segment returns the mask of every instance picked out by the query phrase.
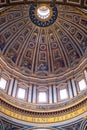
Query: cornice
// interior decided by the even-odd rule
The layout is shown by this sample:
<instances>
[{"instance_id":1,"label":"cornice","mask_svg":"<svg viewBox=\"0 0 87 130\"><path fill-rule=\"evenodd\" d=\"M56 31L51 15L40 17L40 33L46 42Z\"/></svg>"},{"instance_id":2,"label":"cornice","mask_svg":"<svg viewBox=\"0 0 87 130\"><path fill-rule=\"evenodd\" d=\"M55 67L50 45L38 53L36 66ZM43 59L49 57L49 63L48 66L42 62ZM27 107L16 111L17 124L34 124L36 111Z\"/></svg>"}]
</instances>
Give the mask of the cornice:
<instances>
[{"instance_id":1,"label":"cornice","mask_svg":"<svg viewBox=\"0 0 87 130\"><path fill-rule=\"evenodd\" d=\"M3 92L0 92L0 97L2 100L10 105L11 105L19 109L33 112L47 112L45 113L49 112L53 112L65 110L75 106L76 105L80 104L82 102L87 99L87 91L86 91L82 93L78 95L79 96L73 98L69 100L63 101L65 102L61 102L50 104L43 104L29 103L22 100L18 100L17 98L12 97L8 95Z\"/></svg>"},{"instance_id":2,"label":"cornice","mask_svg":"<svg viewBox=\"0 0 87 130\"><path fill-rule=\"evenodd\" d=\"M16 67L8 66L10 65L6 63L3 58L0 58L0 65L2 70L4 71L4 70L8 72L10 75L11 73L11 76L17 77L18 80L20 77L20 81L21 79L32 83L35 84L39 85L40 84L48 85L49 84L56 84L60 81L62 81L62 82L71 78L72 77L76 77L79 73L83 73L82 72L87 66L87 58L85 57L86 58L82 58L82 59L79 64L79 65L76 66L68 69L62 73L61 74L53 75L49 76L51 77L40 77L33 75L25 75L20 72L22 71L18 71L20 70L15 68ZM45 83L44 81L45 79Z\"/></svg>"},{"instance_id":3,"label":"cornice","mask_svg":"<svg viewBox=\"0 0 87 130\"><path fill-rule=\"evenodd\" d=\"M2 100L0 102L0 112L7 115L8 116L13 118L16 119L27 122L32 123L42 124L47 123L45 124L54 123L66 121L70 119L72 119L79 116L80 115L85 113L86 111L87 113L87 99L78 104L72 107L61 111L51 112L45 112L47 113L43 112L42 113L38 112L33 112L25 110L20 109L15 107L11 105L10 105Z\"/></svg>"}]
</instances>

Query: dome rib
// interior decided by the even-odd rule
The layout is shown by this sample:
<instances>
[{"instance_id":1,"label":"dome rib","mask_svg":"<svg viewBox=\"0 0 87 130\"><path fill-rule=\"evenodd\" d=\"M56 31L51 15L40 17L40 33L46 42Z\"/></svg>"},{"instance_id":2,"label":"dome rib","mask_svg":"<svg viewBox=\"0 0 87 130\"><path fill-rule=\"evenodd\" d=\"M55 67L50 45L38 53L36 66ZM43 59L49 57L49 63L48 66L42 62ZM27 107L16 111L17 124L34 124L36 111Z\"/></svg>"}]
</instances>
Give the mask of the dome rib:
<instances>
[{"instance_id":1,"label":"dome rib","mask_svg":"<svg viewBox=\"0 0 87 130\"><path fill-rule=\"evenodd\" d=\"M83 54L82 50L80 46L76 44L77 40L76 42L75 38L73 38L71 34L65 29L64 29L62 25L60 24L61 31L62 29L65 33L70 39L71 41L72 39L72 43L75 49L79 51L77 51L81 57Z\"/></svg>"},{"instance_id":2,"label":"dome rib","mask_svg":"<svg viewBox=\"0 0 87 130\"><path fill-rule=\"evenodd\" d=\"M53 24L46 27L40 27L36 25L38 24L32 23L32 22L29 17L29 10L31 5L23 5L16 7L16 6L12 9L8 11L0 18L1 20L1 26L0 24L1 30L0 34L1 42L1 52L2 56L7 63L11 66L14 66L14 69L16 69L23 74L33 76L41 77L49 76L47 77L54 76L55 76L65 71L78 64L83 57L86 53L86 46L87 48L86 41L86 21L85 17L80 14L80 12L73 13L76 11L76 7L75 9L69 6L57 5L58 15L56 20ZM5 19L2 24L2 18ZM6 26L9 25L8 27Z\"/></svg>"},{"instance_id":3,"label":"dome rib","mask_svg":"<svg viewBox=\"0 0 87 130\"><path fill-rule=\"evenodd\" d=\"M61 53L63 57L63 59L67 68L68 67L71 66L69 64L69 60L65 52L65 50L62 44L58 34L57 34L60 30L59 29L59 23L54 29L55 37L56 35L58 45L59 45L61 52ZM58 29L56 30L55 31L56 28ZM58 31L58 32L57 33L57 31ZM58 27L57 27L57 26L58 26Z\"/></svg>"}]
</instances>

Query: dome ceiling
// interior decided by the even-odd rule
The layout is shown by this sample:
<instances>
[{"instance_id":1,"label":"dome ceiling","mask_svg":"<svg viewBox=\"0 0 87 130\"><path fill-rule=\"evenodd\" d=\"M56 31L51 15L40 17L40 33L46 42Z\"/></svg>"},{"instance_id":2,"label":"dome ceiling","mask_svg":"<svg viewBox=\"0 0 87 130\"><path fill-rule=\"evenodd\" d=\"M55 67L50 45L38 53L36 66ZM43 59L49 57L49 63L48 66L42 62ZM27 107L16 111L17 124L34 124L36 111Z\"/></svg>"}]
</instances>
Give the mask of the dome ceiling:
<instances>
[{"instance_id":1,"label":"dome ceiling","mask_svg":"<svg viewBox=\"0 0 87 130\"><path fill-rule=\"evenodd\" d=\"M53 23L46 27L40 26L40 27L37 25L39 17L35 22L35 23L32 22L29 16L29 10L31 7L31 5L19 5L21 6L16 6L12 7L6 11L7 12L1 14L0 19L0 51L2 59L11 67L12 67L16 70L22 72L20 73L32 76L54 76L78 64L81 59L86 55L87 49L86 51L87 41L87 16L77 9L73 7L61 5L55 5L58 11L58 15L56 20ZM50 23L49 21L48 19L48 23ZM36 11L33 12L36 13Z\"/></svg>"}]
</instances>

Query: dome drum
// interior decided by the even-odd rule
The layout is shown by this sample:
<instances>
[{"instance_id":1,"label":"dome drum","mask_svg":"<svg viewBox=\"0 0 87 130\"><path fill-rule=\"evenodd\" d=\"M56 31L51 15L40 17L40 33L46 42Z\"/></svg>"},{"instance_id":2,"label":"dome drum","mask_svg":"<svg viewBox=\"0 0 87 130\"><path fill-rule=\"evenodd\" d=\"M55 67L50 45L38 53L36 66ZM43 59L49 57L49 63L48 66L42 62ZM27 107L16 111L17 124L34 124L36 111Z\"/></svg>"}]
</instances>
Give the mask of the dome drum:
<instances>
[{"instance_id":1,"label":"dome drum","mask_svg":"<svg viewBox=\"0 0 87 130\"><path fill-rule=\"evenodd\" d=\"M42 79L36 79L36 82L33 76L31 81L31 79L26 79L26 77L22 75L21 74L19 79L19 75L17 76L18 71L17 73L16 71L16 75L12 75L11 71L7 72L8 70L7 65L6 68L2 68L5 66L1 67L0 76L1 74L0 81L1 82L2 82L4 86L0 86L0 89L2 97L4 96L4 98L14 105L16 100L17 103L18 101L19 106L23 107L20 105L25 104L26 109L31 109L31 108L36 110L37 108L37 112L39 110L46 110L59 108L60 109L62 105L62 108L69 105L70 106L79 101L84 97L85 97L87 92L86 91L87 78L87 73L86 69L82 71L81 68L78 68L78 72L76 69L77 75L76 74L72 76L72 73L73 75L75 71L72 72L71 75L67 73L68 74L63 77L61 75L60 78L55 80L56 79L49 78L51 79L46 79L47 84L44 84L43 85L45 78L41 84ZM43 95L44 97L44 102L43 100L40 95ZM64 79L64 77L66 77L68 78ZM82 69L84 65L85 64L83 64ZM82 88L82 84L84 85ZM32 108L31 106L32 103ZM83 63L85 63L84 61ZM7 67L7 71L6 69ZM75 75L75 79L74 77ZM22 96L21 94L22 92ZM15 97L15 101L14 99ZM41 101L42 99L42 103ZM49 104L49 108L48 106Z\"/></svg>"}]
</instances>

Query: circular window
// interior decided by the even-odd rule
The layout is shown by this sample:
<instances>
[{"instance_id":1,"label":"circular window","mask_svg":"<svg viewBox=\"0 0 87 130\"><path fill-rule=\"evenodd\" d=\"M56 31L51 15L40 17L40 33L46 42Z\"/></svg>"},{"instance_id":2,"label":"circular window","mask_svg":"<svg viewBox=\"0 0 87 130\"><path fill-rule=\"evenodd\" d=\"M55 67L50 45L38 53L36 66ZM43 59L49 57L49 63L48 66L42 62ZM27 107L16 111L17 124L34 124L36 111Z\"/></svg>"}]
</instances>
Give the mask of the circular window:
<instances>
[{"instance_id":1,"label":"circular window","mask_svg":"<svg viewBox=\"0 0 87 130\"><path fill-rule=\"evenodd\" d=\"M37 9L37 14L39 18L44 19L48 18L50 15L50 9L46 6L42 6Z\"/></svg>"}]
</instances>

